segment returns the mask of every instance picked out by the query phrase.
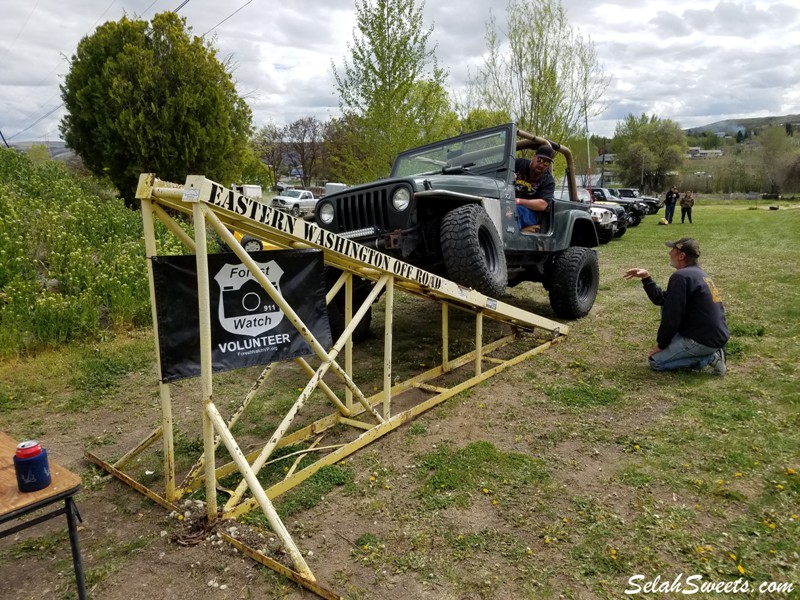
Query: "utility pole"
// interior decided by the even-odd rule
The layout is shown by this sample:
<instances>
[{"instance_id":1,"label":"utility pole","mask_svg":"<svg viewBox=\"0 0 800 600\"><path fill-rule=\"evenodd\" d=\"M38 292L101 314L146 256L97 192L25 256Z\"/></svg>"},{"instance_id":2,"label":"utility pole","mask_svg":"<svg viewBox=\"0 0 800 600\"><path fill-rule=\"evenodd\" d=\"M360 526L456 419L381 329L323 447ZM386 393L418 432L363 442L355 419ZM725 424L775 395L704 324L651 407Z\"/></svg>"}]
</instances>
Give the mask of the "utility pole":
<instances>
[{"instance_id":1,"label":"utility pole","mask_svg":"<svg viewBox=\"0 0 800 600\"><path fill-rule=\"evenodd\" d=\"M589 191L590 195L592 193L591 162L591 156L589 135L588 116L588 111L587 106L584 100L585 133L586 138L587 154L587 176L588 180L585 186Z\"/></svg>"}]
</instances>

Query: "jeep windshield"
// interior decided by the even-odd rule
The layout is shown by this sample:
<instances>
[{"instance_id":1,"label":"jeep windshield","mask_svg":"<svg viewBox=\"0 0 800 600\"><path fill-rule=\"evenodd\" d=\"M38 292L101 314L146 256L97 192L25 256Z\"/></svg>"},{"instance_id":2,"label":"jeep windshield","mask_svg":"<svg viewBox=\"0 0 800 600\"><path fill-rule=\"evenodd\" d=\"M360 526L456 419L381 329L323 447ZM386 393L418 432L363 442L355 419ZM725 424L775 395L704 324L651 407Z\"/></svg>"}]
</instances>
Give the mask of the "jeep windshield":
<instances>
[{"instance_id":1,"label":"jeep windshield","mask_svg":"<svg viewBox=\"0 0 800 600\"><path fill-rule=\"evenodd\" d=\"M394 164L391 174L392 178L453 173L466 173L479 169L483 171L487 167L496 168L505 164L509 153L510 128L504 128L478 132L439 142L405 152L399 155Z\"/></svg>"}]
</instances>

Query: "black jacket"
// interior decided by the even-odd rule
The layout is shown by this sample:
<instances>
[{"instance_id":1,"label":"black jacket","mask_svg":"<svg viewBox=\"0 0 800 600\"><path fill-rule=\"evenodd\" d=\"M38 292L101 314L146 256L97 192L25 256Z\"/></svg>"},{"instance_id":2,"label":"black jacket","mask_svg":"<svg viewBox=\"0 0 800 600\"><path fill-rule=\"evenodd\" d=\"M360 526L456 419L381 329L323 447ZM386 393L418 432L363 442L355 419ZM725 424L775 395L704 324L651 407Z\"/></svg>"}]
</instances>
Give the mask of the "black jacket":
<instances>
[{"instance_id":1,"label":"black jacket","mask_svg":"<svg viewBox=\"0 0 800 600\"><path fill-rule=\"evenodd\" d=\"M726 322L725 313L720 294L710 277L699 266L693 265L676 270L671 276L665 292L649 277L642 280L645 292L653 303L662 307L662 317L657 336L657 344L660 349L665 349L669 344L676 333L709 347L720 348L726 344L730 337Z\"/></svg>"}]
</instances>

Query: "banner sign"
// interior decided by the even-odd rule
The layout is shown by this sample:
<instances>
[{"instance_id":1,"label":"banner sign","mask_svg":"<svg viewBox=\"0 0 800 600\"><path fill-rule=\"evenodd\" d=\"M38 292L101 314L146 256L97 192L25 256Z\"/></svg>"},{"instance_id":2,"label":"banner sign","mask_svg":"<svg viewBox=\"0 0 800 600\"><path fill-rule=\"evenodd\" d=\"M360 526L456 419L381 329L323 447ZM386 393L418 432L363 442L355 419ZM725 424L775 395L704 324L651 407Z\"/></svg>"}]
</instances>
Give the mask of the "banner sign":
<instances>
[{"instance_id":1,"label":"banner sign","mask_svg":"<svg viewBox=\"0 0 800 600\"><path fill-rule=\"evenodd\" d=\"M208 255L213 372L218 372L281 361L312 354L310 347L245 265L232 253ZM196 257L192 255L179 256L157 256L153 258L153 269L162 381L166 383L200 375L200 344ZM250 253L251 257L324 348L330 348L332 343L325 299L323 253L318 250L275 250Z\"/></svg>"},{"instance_id":2,"label":"banner sign","mask_svg":"<svg viewBox=\"0 0 800 600\"><path fill-rule=\"evenodd\" d=\"M281 231L303 239L313 245L339 253L384 271L388 271L399 277L405 278L435 290L442 289L443 279L420 268L393 258L378 250L337 235L299 217L293 217L283 211L274 209L258 200L239 194L213 182L209 182L210 186L209 195L204 201L235 214L249 218ZM183 194L184 199L196 201L201 195L197 188L187 188Z\"/></svg>"}]
</instances>

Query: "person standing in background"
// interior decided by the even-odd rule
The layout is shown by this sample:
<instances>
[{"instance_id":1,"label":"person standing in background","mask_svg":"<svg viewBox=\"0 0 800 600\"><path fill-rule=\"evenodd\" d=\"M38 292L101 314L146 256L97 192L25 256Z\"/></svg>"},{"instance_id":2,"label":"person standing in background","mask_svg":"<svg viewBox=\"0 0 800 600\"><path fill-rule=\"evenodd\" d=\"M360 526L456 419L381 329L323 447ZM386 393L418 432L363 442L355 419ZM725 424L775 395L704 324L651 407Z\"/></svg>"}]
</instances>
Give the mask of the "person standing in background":
<instances>
[{"instance_id":1,"label":"person standing in background","mask_svg":"<svg viewBox=\"0 0 800 600\"><path fill-rule=\"evenodd\" d=\"M672 223L672 219L673 220L676 202L678 201L680 195L676 186L672 186L672 188L666 193L665 200L665 207L664 218L668 223Z\"/></svg>"},{"instance_id":2,"label":"person standing in background","mask_svg":"<svg viewBox=\"0 0 800 600\"><path fill-rule=\"evenodd\" d=\"M685 218L688 216L689 223L692 224L692 208L694 204L693 192L688 190L680 201L681 211L681 221L682 225L685 221Z\"/></svg>"}]
</instances>

